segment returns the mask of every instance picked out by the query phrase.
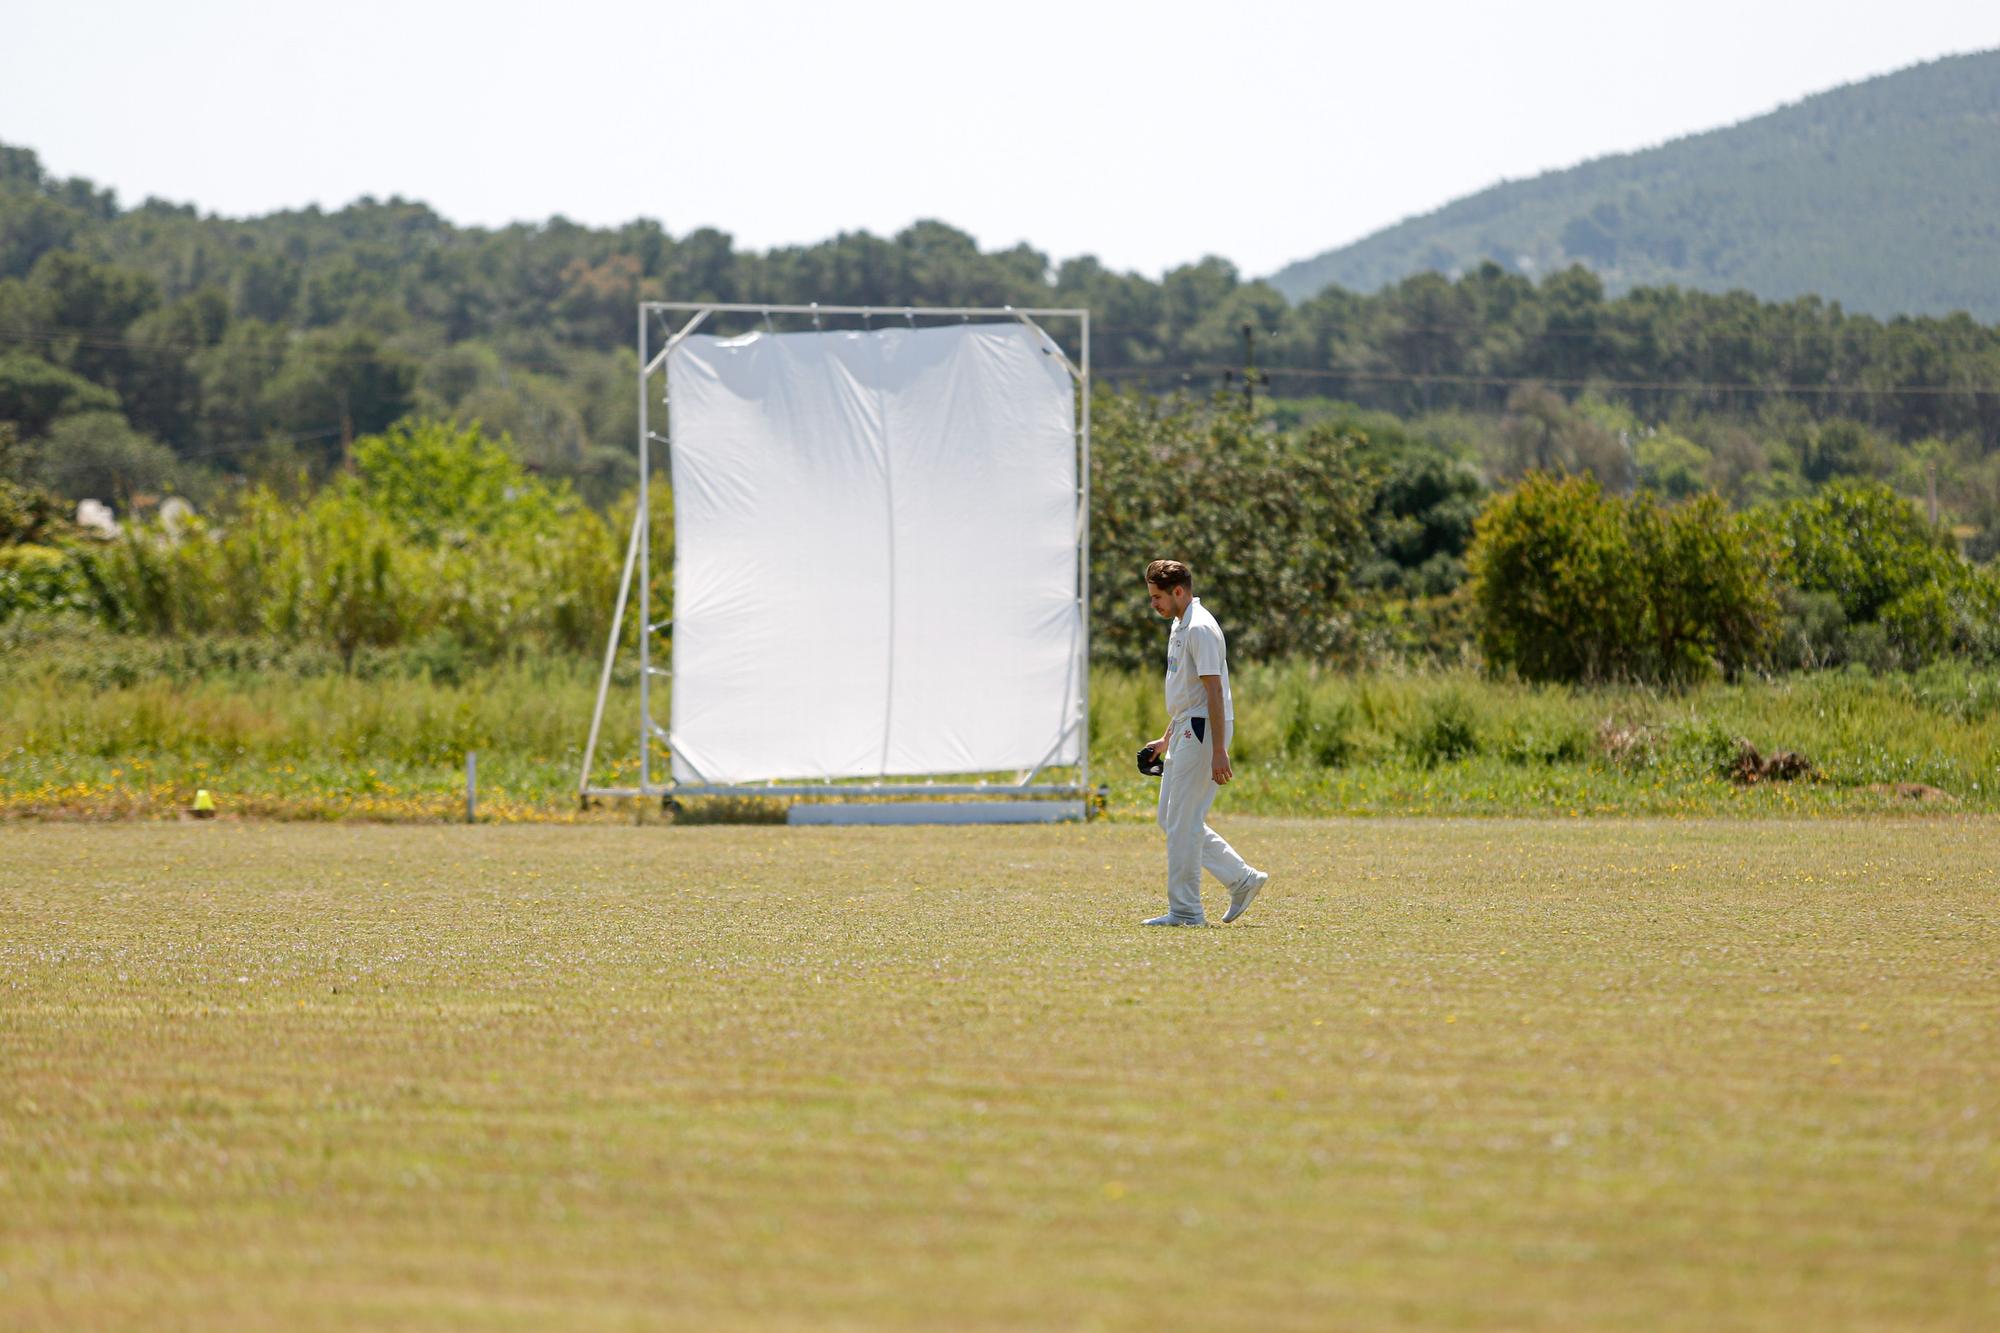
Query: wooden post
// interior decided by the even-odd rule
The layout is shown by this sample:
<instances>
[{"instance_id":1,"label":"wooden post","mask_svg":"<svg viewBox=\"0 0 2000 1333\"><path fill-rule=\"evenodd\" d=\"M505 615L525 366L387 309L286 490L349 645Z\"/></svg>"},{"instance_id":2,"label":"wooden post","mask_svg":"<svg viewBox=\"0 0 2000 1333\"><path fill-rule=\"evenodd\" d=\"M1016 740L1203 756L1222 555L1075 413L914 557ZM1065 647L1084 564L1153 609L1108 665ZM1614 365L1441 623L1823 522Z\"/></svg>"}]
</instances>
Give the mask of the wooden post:
<instances>
[{"instance_id":1,"label":"wooden post","mask_svg":"<svg viewBox=\"0 0 2000 1333\"><path fill-rule=\"evenodd\" d=\"M476 823L476 751L468 750L466 758L466 823L471 824Z\"/></svg>"}]
</instances>

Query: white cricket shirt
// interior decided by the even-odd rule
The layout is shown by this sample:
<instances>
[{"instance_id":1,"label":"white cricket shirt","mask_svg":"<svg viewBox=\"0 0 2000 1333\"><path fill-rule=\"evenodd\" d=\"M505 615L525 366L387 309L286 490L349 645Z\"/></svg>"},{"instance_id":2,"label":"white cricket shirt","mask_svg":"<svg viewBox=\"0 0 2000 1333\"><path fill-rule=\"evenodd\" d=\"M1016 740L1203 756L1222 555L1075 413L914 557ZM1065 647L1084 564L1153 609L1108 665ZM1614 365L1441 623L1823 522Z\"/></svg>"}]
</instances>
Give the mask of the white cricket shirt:
<instances>
[{"instance_id":1,"label":"white cricket shirt","mask_svg":"<svg viewBox=\"0 0 2000 1333\"><path fill-rule=\"evenodd\" d=\"M1208 716L1207 697L1200 676L1219 675L1226 722L1233 722L1233 703L1226 660L1226 641L1216 619L1194 597L1185 612L1173 621L1169 636L1165 682L1165 700L1170 719Z\"/></svg>"}]
</instances>

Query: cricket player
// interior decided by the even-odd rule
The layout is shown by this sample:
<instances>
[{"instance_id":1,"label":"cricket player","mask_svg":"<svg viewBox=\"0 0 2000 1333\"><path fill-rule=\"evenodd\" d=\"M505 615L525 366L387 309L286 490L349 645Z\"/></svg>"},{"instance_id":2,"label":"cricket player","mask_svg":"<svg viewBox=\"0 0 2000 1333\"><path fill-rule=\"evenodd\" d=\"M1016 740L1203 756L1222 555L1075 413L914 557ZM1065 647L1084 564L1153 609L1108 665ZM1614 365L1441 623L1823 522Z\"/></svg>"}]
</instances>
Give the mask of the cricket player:
<instances>
[{"instance_id":1,"label":"cricket player","mask_svg":"<svg viewBox=\"0 0 2000 1333\"><path fill-rule=\"evenodd\" d=\"M1165 688L1169 723L1165 734L1145 747L1164 762L1157 818L1167 835L1168 912L1145 922L1149 926L1205 926L1200 879L1204 868L1231 890L1225 924L1243 914L1270 878L1267 873L1251 868L1230 845L1204 823L1219 786L1232 780L1228 748L1233 717L1224 635L1217 621L1192 594L1192 575L1185 563L1155 559L1144 571L1152 609L1173 622L1168 642Z\"/></svg>"}]
</instances>

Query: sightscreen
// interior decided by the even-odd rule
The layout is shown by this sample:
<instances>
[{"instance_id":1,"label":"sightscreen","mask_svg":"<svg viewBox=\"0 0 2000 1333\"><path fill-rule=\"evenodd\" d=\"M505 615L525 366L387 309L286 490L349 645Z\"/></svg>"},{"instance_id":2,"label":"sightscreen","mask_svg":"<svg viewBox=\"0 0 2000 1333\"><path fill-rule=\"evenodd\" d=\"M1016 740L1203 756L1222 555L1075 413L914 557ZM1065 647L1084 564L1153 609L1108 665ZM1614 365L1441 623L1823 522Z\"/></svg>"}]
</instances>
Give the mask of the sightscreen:
<instances>
[{"instance_id":1,"label":"sightscreen","mask_svg":"<svg viewBox=\"0 0 2000 1333\"><path fill-rule=\"evenodd\" d=\"M670 731L676 780L707 783L982 773L1078 762L1080 737L1077 467L1072 379L1041 333L1020 324L963 324L929 328L686 337L667 358L675 530Z\"/></svg>"}]
</instances>

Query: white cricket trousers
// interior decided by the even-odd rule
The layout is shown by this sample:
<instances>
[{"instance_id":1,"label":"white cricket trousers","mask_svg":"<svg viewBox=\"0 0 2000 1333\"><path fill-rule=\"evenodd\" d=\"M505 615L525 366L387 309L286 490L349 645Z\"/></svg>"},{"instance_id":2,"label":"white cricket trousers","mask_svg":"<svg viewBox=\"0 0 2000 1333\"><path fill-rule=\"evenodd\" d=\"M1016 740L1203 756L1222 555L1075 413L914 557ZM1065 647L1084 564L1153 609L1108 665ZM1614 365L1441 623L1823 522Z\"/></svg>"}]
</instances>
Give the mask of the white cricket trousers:
<instances>
[{"instance_id":1,"label":"white cricket trousers","mask_svg":"<svg viewBox=\"0 0 2000 1333\"><path fill-rule=\"evenodd\" d=\"M1197 741L1190 719L1179 719L1172 728L1159 799L1158 820L1167 837L1169 915L1178 920L1205 921L1201 895L1201 876L1204 868L1233 891L1252 871L1229 843L1205 825L1205 817L1219 789L1213 779L1213 731L1204 724L1204 736Z\"/></svg>"}]
</instances>

